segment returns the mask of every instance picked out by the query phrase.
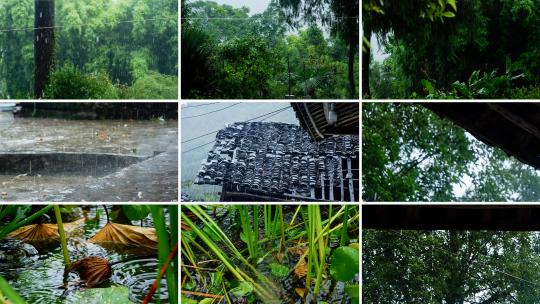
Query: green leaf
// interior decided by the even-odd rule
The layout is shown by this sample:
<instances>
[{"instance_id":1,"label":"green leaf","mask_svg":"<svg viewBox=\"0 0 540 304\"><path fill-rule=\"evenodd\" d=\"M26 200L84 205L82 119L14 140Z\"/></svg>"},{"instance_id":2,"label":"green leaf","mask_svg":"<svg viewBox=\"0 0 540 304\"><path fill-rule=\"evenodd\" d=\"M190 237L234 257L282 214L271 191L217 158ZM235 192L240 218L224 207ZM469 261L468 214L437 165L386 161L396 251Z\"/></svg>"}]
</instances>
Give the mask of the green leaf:
<instances>
[{"instance_id":1,"label":"green leaf","mask_svg":"<svg viewBox=\"0 0 540 304\"><path fill-rule=\"evenodd\" d=\"M447 18L451 18L455 17L455 14L453 12L447 11L445 12L441 15Z\"/></svg>"},{"instance_id":2,"label":"green leaf","mask_svg":"<svg viewBox=\"0 0 540 304\"><path fill-rule=\"evenodd\" d=\"M197 301L186 297L182 297L181 302L181 304L195 304L199 303Z\"/></svg>"},{"instance_id":3,"label":"green leaf","mask_svg":"<svg viewBox=\"0 0 540 304\"><path fill-rule=\"evenodd\" d=\"M201 304L210 304L214 303L215 299L211 298L206 298L202 300L198 303Z\"/></svg>"},{"instance_id":4,"label":"green leaf","mask_svg":"<svg viewBox=\"0 0 540 304\"><path fill-rule=\"evenodd\" d=\"M145 205L123 205L122 207L125 214L131 221L139 221L147 217L150 212L150 210L149 206Z\"/></svg>"},{"instance_id":5,"label":"green leaf","mask_svg":"<svg viewBox=\"0 0 540 304\"><path fill-rule=\"evenodd\" d=\"M285 277L289 274L290 270L288 267L276 263L272 263L268 266L270 266L271 273L276 277Z\"/></svg>"},{"instance_id":6,"label":"green leaf","mask_svg":"<svg viewBox=\"0 0 540 304\"><path fill-rule=\"evenodd\" d=\"M454 10L455 11L457 11L457 7L456 2L455 0L447 0L447 4L451 6Z\"/></svg>"},{"instance_id":7,"label":"green leaf","mask_svg":"<svg viewBox=\"0 0 540 304\"><path fill-rule=\"evenodd\" d=\"M253 292L253 287L250 283L246 282L240 282L240 284L236 287L230 290L230 293L238 297L243 297Z\"/></svg>"},{"instance_id":8,"label":"green leaf","mask_svg":"<svg viewBox=\"0 0 540 304\"><path fill-rule=\"evenodd\" d=\"M95 288L75 293L74 298L69 300L69 303L76 304L132 304L128 297L129 293L128 288L124 286L114 286L107 288Z\"/></svg>"},{"instance_id":9,"label":"green leaf","mask_svg":"<svg viewBox=\"0 0 540 304\"><path fill-rule=\"evenodd\" d=\"M359 294L360 296L359 285L357 284L353 284L355 285L346 285L345 288L345 292L348 294L352 301L352 304L358 304L359 302Z\"/></svg>"},{"instance_id":10,"label":"green leaf","mask_svg":"<svg viewBox=\"0 0 540 304\"><path fill-rule=\"evenodd\" d=\"M330 269L330 272L333 278L339 281L348 281L354 278L355 274L357 274L359 270L359 250L347 246L343 246L336 249L332 257Z\"/></svg>"}]
</instances>

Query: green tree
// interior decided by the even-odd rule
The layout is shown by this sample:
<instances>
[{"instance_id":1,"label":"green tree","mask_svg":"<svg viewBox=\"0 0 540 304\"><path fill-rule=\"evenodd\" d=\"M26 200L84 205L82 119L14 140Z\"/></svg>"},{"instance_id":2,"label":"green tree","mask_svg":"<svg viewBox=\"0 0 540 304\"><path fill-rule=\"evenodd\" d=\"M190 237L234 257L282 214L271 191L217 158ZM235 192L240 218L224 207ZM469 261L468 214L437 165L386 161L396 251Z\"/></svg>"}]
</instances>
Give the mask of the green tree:
<instances>
[{"instance_id":1,"label":"green tree","mask_svg":"<svg viewBox=\"0 0 540 304\"><path fill-rule=\"evenodd\" d=\"M348 76L349 84L348 88L349 92L348 97L352 99L357 98L357 88L355 78L355 60L357 53L359 40L358 39L359 18L358 14L359 8L359 1L341 0L324 1L322 0L279 0L280 7L282 7L290 25L297 28L302 24L301 19L310 25L319 21L323 24L329 26L333 35L340 37L348 46Z\"/></svg>"},{"instance_id":2,"label":"green tree","mask_svg":"<svg viewBox=\"0 0 540 304\"><path fill-rule=\"evenodd\" d=\"M538 288L540 261L538 255L539 233L523 232L466 231L383 231L365 230L363 236L363 303L447 303L452 304L475 303L537 303L540 295Z\"/></svg>"},{"instance_id":3,"label":"green tree","mask_svg":"<svg viewBox=\"0 0 540 304\"><path fill-rule=\"evenodd\" d=\"M420 105L408 104L366 103L363 106L363 143L362 147L363 175L363 198L367 201L523 201L535 201L540 199L540 176L532 167L524 165L517 160L509 157L500 150L487 145L475 139L453 123L436 115Z\"/></svg>"}]
</instances>

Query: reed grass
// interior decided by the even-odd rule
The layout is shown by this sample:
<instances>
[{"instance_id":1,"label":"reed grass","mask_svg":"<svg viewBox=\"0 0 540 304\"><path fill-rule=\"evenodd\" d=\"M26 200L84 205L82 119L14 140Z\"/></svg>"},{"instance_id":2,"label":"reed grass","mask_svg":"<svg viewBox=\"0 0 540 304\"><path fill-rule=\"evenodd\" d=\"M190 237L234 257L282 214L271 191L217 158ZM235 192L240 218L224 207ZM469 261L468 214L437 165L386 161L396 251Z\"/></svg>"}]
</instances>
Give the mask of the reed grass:
<instances>
[{"instance_id":1,"label":"reed grass","mask_svg":"<svg viewBox=\"0 0 540 304\"><path fill-rule=\"evenodd\" d=\"M158 239L158 261L159 259L157 274L157 281L158 285L157 289L159 290L161 286L159 274L161 269L168 259L171 251L171 245L169 241L163 208L164 207L153 205L150 208L154 225ZM178 303L178 292L177 283L178 281L174 265L171 267L167 267L165 274L167 284L167 288L169 295L169 299L171 303ZM176 244L177 240L172 241Z\"/></svg>"},{"instance_id":2,"label":"reed grass","mask_svg":"<svg viewBox=\"0 0 540 304\"><path fill-rule=\"evenodd\" d=\"M234 258L251 271L256 279L254 279L248 274L235 264L234 260L219 247L205 232L198 228L184 212L181 212L182 221L187 224L190 228L202 241L234 276L240 281L248 282L252 285L255 293L266 303L280 303L272 292L277 288L245 258L219 226L200 206L194 205L186 205L184 206L199 218L203 223L203 225L216 235L219 240L230 251ZM239 216L244 217L244 227L248 228L248 217L246 214L247 208L238 212L245 212ZM250 230L248 234L253 235L259 228L255 229L249 224ZM258 220L254 220L254 224L258 224ZM258 207L253 210L259 211Z\"/></svg>"}]
</instances>

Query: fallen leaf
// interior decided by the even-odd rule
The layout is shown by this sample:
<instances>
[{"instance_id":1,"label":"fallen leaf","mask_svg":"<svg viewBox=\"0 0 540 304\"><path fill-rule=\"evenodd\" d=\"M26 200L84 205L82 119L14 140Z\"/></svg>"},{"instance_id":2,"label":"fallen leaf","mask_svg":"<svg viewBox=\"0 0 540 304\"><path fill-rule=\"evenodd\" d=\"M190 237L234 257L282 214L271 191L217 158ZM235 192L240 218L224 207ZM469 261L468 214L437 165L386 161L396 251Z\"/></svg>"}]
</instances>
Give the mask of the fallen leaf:
<instances>
[{"instance_id":1,"label":"fallen leaf","mask_svg":"<svg viewBox=\"0 0 540 304\"><path fill-rule=\"evenodd\" d=\"M306 288L295 288L296 293L301 297L303 298L306 290Z\"/></svg>"},{"instance_id":2,"label":"fallen leaf","mask_svg":"<svg viewBox=\"0 0 540 304\"><path fill-rule=\"evenodd\" d=\"M157 248L158 244L156 232L154 228L141 227L114 223L109 222L99 231L95 235L88 240L91 242L100 245L108 249L132 249L135 251L142 250L146 252L154 253L157 252Z\"/></svg>"},{"instance_id":3,"label":"fallen leaf","mask_svg":"<svg viewBox=\"0 0 540 304\"><path fill-rule=\"evenodd\" d=\"M70 271L74 271L78 272L80 277L85 283L86 287L92 287L100 285L111 277L111 268L109 263L106 259L96 256L91 256L82 259L71 264Z\"/></svg>"},{"instance_id":4,"label":"fallen leaf","mask_svg":"<svg viewBox=\"0 0 540 304\"><path fill-rule=\"evenodd\" d=\"M58 224L39 223L41 224L32 224L21 227L9 234L9 236L27 243L39 248L45 248L59 242ZM64 223L64 230L67 237L71 237L83 233L82 226L84 223L84 219L80 219L69 223Z\"/></svg>"},{"instance_id":5,"label":"fallen leaf","mask_svg":"<svg viewBox=\"0 0 540 304\"><path fill-rule=\"evenodd\" d=\"M307 264L305 261L305 259L302 259L298 265L294 270L295 275L299 278L300 278L304 277L307 273Z\"/></svg>"}]
</instances>

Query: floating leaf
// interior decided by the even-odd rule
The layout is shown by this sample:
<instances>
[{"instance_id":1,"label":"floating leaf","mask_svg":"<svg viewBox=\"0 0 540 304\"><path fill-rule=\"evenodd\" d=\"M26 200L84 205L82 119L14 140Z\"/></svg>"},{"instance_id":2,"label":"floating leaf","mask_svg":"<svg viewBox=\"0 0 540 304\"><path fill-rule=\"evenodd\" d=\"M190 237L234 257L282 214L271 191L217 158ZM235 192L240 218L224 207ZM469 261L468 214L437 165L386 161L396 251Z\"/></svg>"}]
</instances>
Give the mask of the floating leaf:
<instances>
[{"instance_id":1,"label":"floating leaf","mask_svg":"<svg viewBox=\"0 0 540 304\"><path fill-rule=\"evenodd\" d=\"M246 282L240 282L240 284L236 287L230 290L229 292L233 295L239 297L243 297L253 292L253 287L250 283Z\"/></svg>"},{"instance_id":2,"label":"floating leaf","mask_svg":"<svg viewBox=\"0 0 540 304\"><path fill-rule=\"evenodd\" d=\"M98 286L109 279L111 275L111 268L109 263L106 259L99 257L95 256L91 256L82 259L73 263L70 267L70 271L74 271L78 272L80 277L85 283L86 287L91 287Z\"/></svg>"},{"instance_id":3,"label":"floating leaf","mask_svg":"<svg viewBox=\"0 0 540 304\"><path fill-rule=\"evenodd\" d=\"M41 224L33 224L24 226L10 233L9 236L30 244L38 248L46 248L59 242L58 226L54 224L39 223ZM74 222L64 224L64 228L67 238L82 232L82 226L84 223L84 219L81 219Z\"/></svg>"},{"instance_id":4,"label":"floating leaf","mask_svg":"<svg viewBox=\"0 0 540 304\"><path fill-rule=\"evenodd\" d=\"M93 243L98 244L108 249L120 250L123 249L130 249L133 251L138 251L142 250L146 252L155 253L158 245L156 233L154 228L139 227L135 226L113 223L107 223L104 227L88 240Z\"/></svg>"},{"instance_id":5,"label":"floating leaf","mask_svg":"<svg viewBox=\"0 0 540 304\"><path fill-rule=\"evenodd\" d=\"M270 266L271 273L276 277L281 278L288 276L288 275L290 271L288 267L276 263L272 263L268 266Z\"/></svg>"},{"instance_id":6,"label":"floating leaf","mask_svg":"<svg viewBox=\"0 0 540 304\"><path fill-rule=\"evenodd\" d=\"M333 254L331 262L330 271L333 278L339 281L348 281L354 278L355 274L359 272L359 250L347 246L343 246L336 249Z\"/></svg>"},{"instance_id":7,"label":"floating leaf","mask_svg":"<svg viewBox=\"0 0 540 304\"><path fill-rule=\"evenodd\" d=\"M99 288L91 289L79 292L74 295L75 299L70 299L69 303L76 304L134 304L129 299L129 291L127 287L121 286L114 286L107 288Z\"/></svg>"}]
</instances>

